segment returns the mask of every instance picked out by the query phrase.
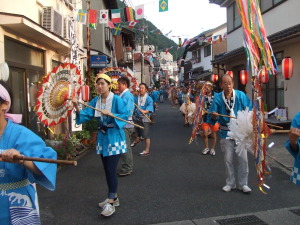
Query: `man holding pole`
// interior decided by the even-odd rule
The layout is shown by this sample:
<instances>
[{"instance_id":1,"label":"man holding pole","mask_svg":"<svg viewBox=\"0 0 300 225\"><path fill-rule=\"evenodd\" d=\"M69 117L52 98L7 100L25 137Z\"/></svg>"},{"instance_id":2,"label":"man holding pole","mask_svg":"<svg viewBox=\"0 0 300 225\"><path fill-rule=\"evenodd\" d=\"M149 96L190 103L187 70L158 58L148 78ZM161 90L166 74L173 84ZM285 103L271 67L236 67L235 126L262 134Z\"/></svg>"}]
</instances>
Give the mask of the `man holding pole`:
<instances>
[{"instance_id":1,"label":"man holding pole","mask_svg":"<svg viewBox=\"0 0 300 225\"><path fill-rule=\"evenodd\" d=\"M130 175L133 171L133 159L131 145L131 136L134 130L134 126L130 124L127 123L124 128L124 131L126 136L126 140L127 152L122 154L121 153L120 160L121 169L118 175L121 176L125 176ZM118 89L121 94L120 95L120 96L124 101L127 108L128 118L129 121L132 121L132 116L134 109L134 97L129 90L130 84L130 80L126 77L124 76L118 79Z\"/></svg>"},{"instance_id":2,"label":"man holding pole","mask_svg":"<svg viewBox=\"0 0 300 225\"><path fill-rule=\"evenodd\" d=\"M226 175L226 184L223 188L223 191L228 192L236 188L237 183L238 189L246 193L252 192L248 185L248 178L249 170L248 165L247 150L245 149L238 154L237 153L238 167L238 178L236 184L234 173L233 158L235 153L236 145L235 141L231 139L226 139L228 138L227 134L230 129L229 129L228 125L231 119L237 116L237 111L244 110L248 107L251 111L252 105L250 99L241 91L235 90L233 89L234 83L232 77L226 74L221 77L220 85L223 90L220 94L215 95L214 100L211 104L209 111L208 118L209 123L214 125L218 121L220 125L220 142L221 150L224 154L225 169Z\"/></svg>"}]
</instances>

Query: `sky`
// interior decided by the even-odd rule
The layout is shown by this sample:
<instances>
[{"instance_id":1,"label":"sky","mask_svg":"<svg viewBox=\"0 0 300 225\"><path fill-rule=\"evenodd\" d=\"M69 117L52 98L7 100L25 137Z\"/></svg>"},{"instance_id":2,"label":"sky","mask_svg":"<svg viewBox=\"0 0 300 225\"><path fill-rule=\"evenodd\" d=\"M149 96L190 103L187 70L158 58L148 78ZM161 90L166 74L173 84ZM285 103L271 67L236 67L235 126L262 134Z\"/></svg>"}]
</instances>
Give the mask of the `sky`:
<instances>
[{"instance_id":1,"label":"sky","mask_svg":"<svg viewBox=\"0 0 300 225\"><path fill-rule=\"evenodd\" d=\"M168 0L169 8L167 12L159 12L159 0L124 0L128 5L134 8L139 5L144 4L144 11L146 19L152 22L155 26L161 30L163 34L169 33L172 30L168 37L178 43L178 36L182 37L182 39L194 37L204 31L217 27L222 24L226 23L226 8L222 8L218 5L209 3L209 0Z\"/></svg>"}]
</instances>

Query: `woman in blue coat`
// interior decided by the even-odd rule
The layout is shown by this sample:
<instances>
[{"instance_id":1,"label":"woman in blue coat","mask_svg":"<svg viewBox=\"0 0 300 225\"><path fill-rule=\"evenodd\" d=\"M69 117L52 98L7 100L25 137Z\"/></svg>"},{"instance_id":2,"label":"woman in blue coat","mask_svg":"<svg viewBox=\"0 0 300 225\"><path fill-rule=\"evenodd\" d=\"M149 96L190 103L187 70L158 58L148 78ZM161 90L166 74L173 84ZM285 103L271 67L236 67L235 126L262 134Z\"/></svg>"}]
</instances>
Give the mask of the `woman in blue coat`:
<instances>
[{"instance_id":1,"label":"woman in blue coat","mask_svg":"<svg viewBox=\"0 0 300 225\"><path fill-rule=\"evenodd\" d=\"M112 79L107 74L98 74L95 80L96 81L95 86L96 90L99 95L90 101L89 105L102 111L100 112L88 107L81 111L78 106L78 99L73 97L73 103L76 110L76 123L81 124L90 120L96 117L99 124L99 129L97 137L96 153L100 155L102 160L106 176L106 180L108 187L108 194L107 199L99 203L99 207L103 209L100 215L107 216L111 216L115 211L115 206L119 206L119 200L117 196L118 179L117 176L117 167L119 160L121 154L127 151L125 134L123 127L127 123L110 116L111 115L127 120L128 119L127 108L123 100L119 96L115 95L110 91Z\"/></svg>"}]
</instances>

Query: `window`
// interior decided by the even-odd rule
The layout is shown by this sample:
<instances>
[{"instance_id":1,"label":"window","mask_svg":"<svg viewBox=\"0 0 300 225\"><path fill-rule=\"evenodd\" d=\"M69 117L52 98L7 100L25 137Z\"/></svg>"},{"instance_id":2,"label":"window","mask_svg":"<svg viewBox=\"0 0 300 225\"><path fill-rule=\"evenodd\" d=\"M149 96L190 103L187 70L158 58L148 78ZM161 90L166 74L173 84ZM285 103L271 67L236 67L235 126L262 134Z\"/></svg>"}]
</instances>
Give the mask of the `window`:
<instances>
[{"instance_id":1,"label":"window","mask_svg":"<svg viewBox=\"0 0 300 225\"><path fill-rule=\"evenodd\" d=\"M211 45L208 45L204 47L204 57L211 56Z\"/></svg>"},{"instance_id":2,"label":"window","mask_svg":"<svg viewBox=\"0 0 300 225\"><path fill-rule=\"evenodd\" d=\"M266 94L265 92L266 100L265 104L266 103L268 107L268 110L272 110L276 107L284 107L284 79L282 75L281 65L284 55L282 51L280 52L274 53L278 66L278 71L275 75L271 75L268 83L266 86Z\"/></svg>"},{"instance_id":3,"label":"window","mask_svg":"<svg viewBox=\"0 0 300 225\"><path fill-rule=\"evenodd\" d=\"M201 62L201 50L199 49L192 51L192 62L193 64Z\"/></svg>"},{"instance_id":4,"label":"window","mask_svg":"<svg viewBox=\"0 0 300 225\"><path fill-rule=\"evenodd\" d=\"M287 0L260 0L260 3L261 11L264 12L283 2Z\"/></svg>"},{"instance_id":5,"label":"window","mask_svg":"<svg viewBox=\"0 0 300 225\"><path fill-rule=\"evenodd\" d=\"M236 3L232 3L227 9L227 28L228 32L229 32L241 26L241 21L240 17Z\"/></svg>"}]
</instances>

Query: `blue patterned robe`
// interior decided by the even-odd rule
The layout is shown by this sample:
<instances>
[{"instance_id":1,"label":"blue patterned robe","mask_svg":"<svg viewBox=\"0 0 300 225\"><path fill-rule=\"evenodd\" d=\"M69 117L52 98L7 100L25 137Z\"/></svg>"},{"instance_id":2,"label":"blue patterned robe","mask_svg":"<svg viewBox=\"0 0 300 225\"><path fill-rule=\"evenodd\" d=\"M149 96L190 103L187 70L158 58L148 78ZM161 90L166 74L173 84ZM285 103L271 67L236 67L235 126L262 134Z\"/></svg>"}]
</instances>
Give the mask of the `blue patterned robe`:
<instances>
[{"instance_id":1,"label":"blue patterned robe","mask_svg":"<svg viewBox=\"0 0 300 225\"><path fill-rule=\"evenodd\" d=\"M126 122L107 116L101 117L96 117L98 121L99 127L102 125L114 124L114 128L108 128L105 134L98 130L97 140L96 153L104 155L103 157L120 154L127 152L126 142L125 135L123 128L125 126ZM127 120L128 118L127 112L127 108L123 100L118 96L114 95L112 102L111 112L115 116ZM80 110L80 113L76 113L76 124L80 124L88 121L95 117L95 110L88 107L87 106L84 110ZM89 105L96 108L96 104L99 98L99 95L90 101Z\"/></svg>"},{"instance_id":2,"label":"blue patterned robe","mask_svg":"<svg viewBox=\"0 0 300 225\"><path fill-rule=\"evenodd\" d=\"M290 140L287 140L286 144L285 145L286 148L291 154L294 158L295 159L294 164L294 168L293 166L292 173L290 179L292 182L298 185L300 185L300 155L299 151L300 147L300 138L298 138L298 149L295 151L292 150L290 144ZM295 128L300 129L300 112L298 112L293 119L291 124L291 128Z\"/></svg>"},{"instance_id":3,"label":"blue patterned robe","mask_svg":"<svg viewBox=\"0 0 300 225\"><path fill-rule=\"evenodd\" d=\"M28 184L26 186L15 189L6 190L0 189L0 225L13 224L40 224L40 221L38 211L36 190L32 184ZM14 123L7 119L8 123L3 134L2 138L0 138L0 153L11 148L18 150L23 156L56 159L57 155L55 151L51 148L46 146L44 142L41 138L25 127ZM54 190L56 182L56 173L57 165L55 164L39 162L34 162L37 168L41 171L43 175L36 175L27 169L22 165L16 163L0 162L0 185L3 184L12 183L28 179L30 183L38 183L39 184L50 190Z\"/></svg>"}]
</instances>

